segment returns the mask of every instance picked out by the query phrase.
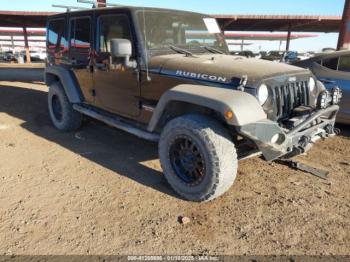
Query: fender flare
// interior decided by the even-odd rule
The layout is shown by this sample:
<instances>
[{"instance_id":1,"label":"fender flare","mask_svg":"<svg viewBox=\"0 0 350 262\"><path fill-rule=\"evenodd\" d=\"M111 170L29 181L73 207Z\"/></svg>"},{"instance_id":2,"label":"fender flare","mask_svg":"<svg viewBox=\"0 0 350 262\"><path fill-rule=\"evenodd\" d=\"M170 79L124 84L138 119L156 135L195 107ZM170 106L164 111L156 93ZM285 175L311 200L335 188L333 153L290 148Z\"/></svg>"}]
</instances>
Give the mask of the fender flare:
<instances>
[{"instance_id":1,"label":"fender flare","mask_svg":"<svg viewBox=\"0 0 350 262\"><path fill-rule=\"evenodd\" d=\"M51 86L52 82L56 81L56 77L58 78L62 85L68 98L71 103L80 103L83 101L82 97L83 97L79 87L79 85L70 72L66 69L62 67L56 66L52 66L45 68L45 81L46 85Z\"/></svg>"},{"instance_id":2,"label":"fender flare","mask_svg":"<svg viewBox=\"0 0 350 262\"><path fill-rule=\"evenodd\" d=\"M155 130L163 114L169 103L175 101L184 102L208 108L217 112L224 116L227 111L233 112L234 116L232 119L226 119L227 124L239 127L262 120L267 119L267 116L263 109L257 100L253 95L240 91L228 89L209 86L196 85L182 84L184 85L179 85L169 90L163 94L156 107L153 113L153 115L147 129L151 132Z\"/></svg>"}]
</instances>

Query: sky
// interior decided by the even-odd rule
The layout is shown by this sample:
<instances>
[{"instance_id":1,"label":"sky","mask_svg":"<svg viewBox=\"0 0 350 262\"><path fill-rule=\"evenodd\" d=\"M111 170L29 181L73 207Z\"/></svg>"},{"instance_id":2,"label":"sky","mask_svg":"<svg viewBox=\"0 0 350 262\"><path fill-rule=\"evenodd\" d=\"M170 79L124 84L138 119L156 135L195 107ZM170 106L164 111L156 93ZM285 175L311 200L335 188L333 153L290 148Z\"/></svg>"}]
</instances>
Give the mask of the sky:
<instances>
[{"instance_id":1,"label":"sky","mask_svg":"<svg viewBox=\"0 0 350 262\"><path fill-rule=\"evenodd\" d=\"M107 0L107 2L125 5L145 6L178 9L198 12L210 14L254 14L277 15L342 15L344 4L344 0L243 0L175 0L171 1L167 0ZM53 8L52 4L80 6L87 6L84 4L80 4L75 0L0 0L0 10L26 11L62 11L62 9ZM324 47L336 47L338 34L319 34L318 38L295 40L291 42L291 49L299 51L307 51L309 50L318 51ZM245 48L256 50L260 48L266 50L274 50L279 48L279 42L259 41L252 41L253 45Z\"/></svg>"},{"instance_id":2,"label":"sky","mask_svg":"<svg viewBox=\"0 0 350 262\"><path fill-rule=\"evenodd\" d=\"M126 5L146 6L167 8L180 9L206 13L239 14L284 14L307 15L341 15L344 4L344 0L243 0L173 0L175 1L163 0L111 0L108 2ZM52 8L52 4L58 4L80 6L87 6L84 4L78 4L76 0L0 0L0 9L5 10L21 10L44 11L61 10L59 9Z\"/></svg>"}]
</instances>

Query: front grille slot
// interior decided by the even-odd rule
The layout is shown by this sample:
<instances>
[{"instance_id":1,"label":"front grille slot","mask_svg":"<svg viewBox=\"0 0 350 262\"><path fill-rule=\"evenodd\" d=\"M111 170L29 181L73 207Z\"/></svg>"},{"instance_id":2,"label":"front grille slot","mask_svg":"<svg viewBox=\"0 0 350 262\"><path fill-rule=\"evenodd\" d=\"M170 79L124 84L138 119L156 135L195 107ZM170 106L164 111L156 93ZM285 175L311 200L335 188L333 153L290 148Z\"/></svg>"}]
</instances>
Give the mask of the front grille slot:
<instances>
[{"instance_id":1,"label":"front grille slot","mask_svg":"<svg viewBox=\"0 0 350 262\"><path fill-rule=\"evenodd\" d=\"M277 120L282 120L289 119L292 113L295 108L300 106L309 104L309 96L308 83L306 81L290 83L280 86L276 86L273 90L273 94L275 102L276 116Z\"/></svg>"}]
</instances>

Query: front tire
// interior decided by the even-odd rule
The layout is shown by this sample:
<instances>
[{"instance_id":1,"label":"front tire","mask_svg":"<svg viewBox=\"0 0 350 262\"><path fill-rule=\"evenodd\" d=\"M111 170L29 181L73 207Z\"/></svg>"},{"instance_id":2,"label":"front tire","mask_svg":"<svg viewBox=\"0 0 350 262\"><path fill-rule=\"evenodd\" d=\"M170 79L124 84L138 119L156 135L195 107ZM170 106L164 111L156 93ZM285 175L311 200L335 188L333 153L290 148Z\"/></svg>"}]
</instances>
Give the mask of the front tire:
<instances>
[{"instance_id":1,"label":"front tire","mask_svg":"<svg viewBox=\"0 0 350 262\"><path fill-rule=\"evenodd\" d=\"M235 146L228 131L218 121L202 115L186 115L171 120L165 127L161 135L159 143L159 155L164 174L168 182L177 193L188 200L197 202L208 201L217 198L226 192L232 185L236 177L238 161Z\"/></svg>"},{"instance_id":2,"label":"front tire","mask_svg":"<svg viewBox=\"0 0 350 262\"><path fill-rule=\"evenodd\" d=\"M48 98L48 106L50 115L52 122L57 129L65 132L74 131L80 128L83 119L82 114L74 110L71 103L69 101L62 86L59 82L55 82L49 87Z\"/></svg>"}]
</instances>

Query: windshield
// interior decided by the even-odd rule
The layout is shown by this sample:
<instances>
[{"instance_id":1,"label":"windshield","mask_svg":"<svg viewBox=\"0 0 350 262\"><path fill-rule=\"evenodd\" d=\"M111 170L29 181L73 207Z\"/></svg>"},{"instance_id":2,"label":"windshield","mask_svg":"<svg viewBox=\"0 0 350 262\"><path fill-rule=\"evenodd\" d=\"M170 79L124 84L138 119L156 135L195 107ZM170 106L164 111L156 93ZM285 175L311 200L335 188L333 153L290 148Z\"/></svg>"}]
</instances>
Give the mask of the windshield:
<instances>
[{"instance_id":1,"label":"windshield","mask_svg":"<svg viewBox=\"0 0 350 262\"><path fill-rule=\"evenodd\" d=\"M228 52L227 45L218 25L215 19L207 17L202 15L190 13L184 13L168 11L151 11L145 10L137 13L140 28L150 56L161 53L174 53L175 51L168 47L173 46L185 49L193 53L205 53L219 51L226 53Z\"/></svg>"}]
</instances>

